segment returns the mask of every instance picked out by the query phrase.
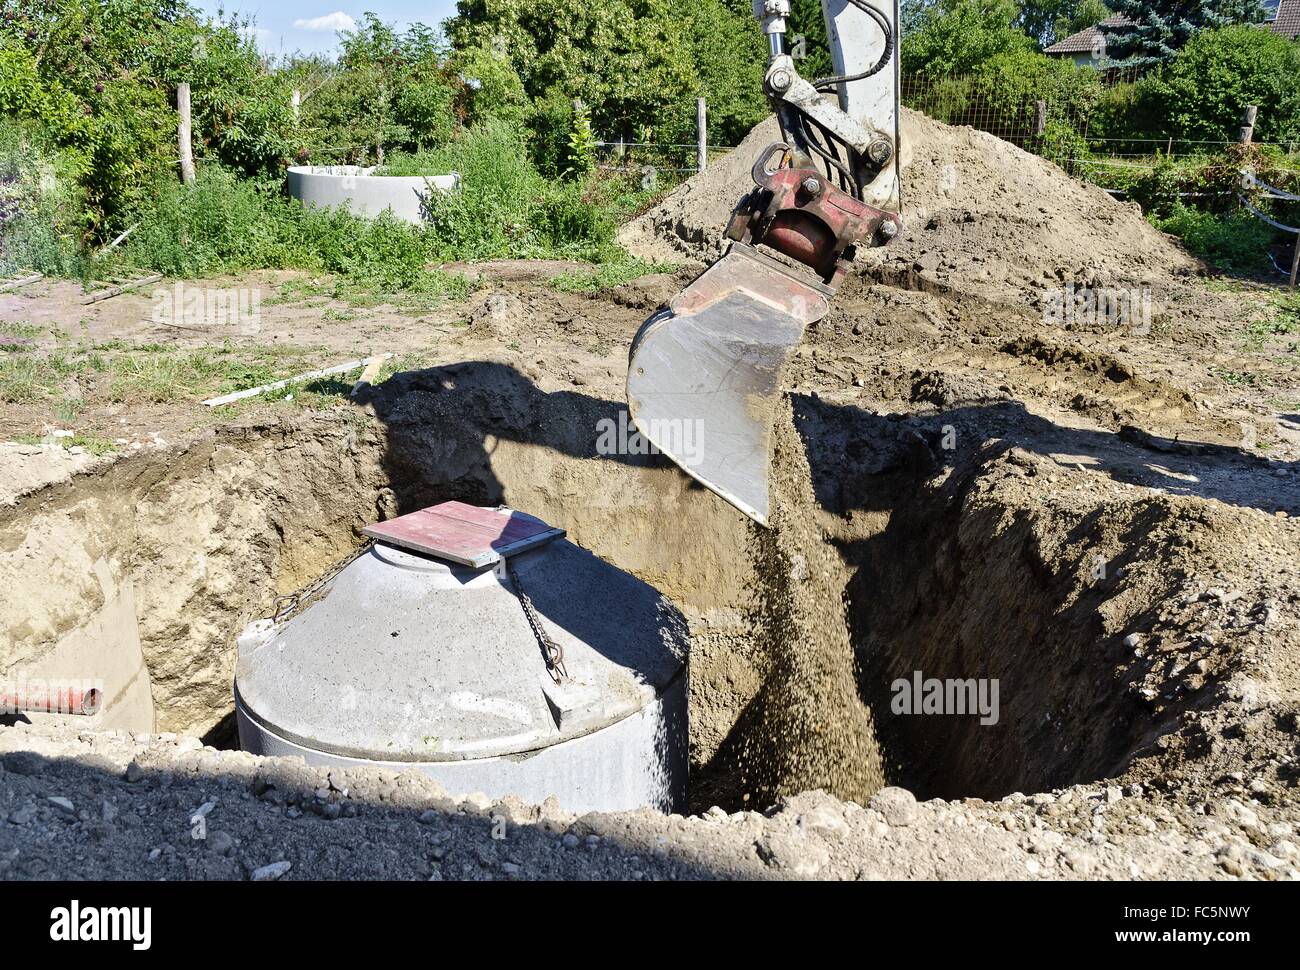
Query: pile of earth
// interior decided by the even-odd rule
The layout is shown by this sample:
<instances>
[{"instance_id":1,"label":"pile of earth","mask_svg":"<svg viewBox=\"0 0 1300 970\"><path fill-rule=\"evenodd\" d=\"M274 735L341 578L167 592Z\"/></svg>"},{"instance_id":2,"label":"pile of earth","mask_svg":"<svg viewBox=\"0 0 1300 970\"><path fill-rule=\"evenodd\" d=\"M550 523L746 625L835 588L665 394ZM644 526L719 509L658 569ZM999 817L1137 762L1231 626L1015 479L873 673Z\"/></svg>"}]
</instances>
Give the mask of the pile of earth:
<instances>
[{"instance_id":1,"label":"pile of earth","mask_svg":"<svg viewBox=\"0 0 1300 970\"><path fill-rule=\"evenodd\" d=\"M956 291L994 303L1039 306L1045 293L1072 282L1077 287L1151 288L1163 290L1201 267L1173 238L1151 227L1135 204L1116 201L1100 188L1076 180L1058 166L983 131L943 124L906 108L902 118L903 212L905 231L887 247L858 253L858 271L883 282L940 292ZM774 116L757 125L736 149L682 185L621 231L620 242L636 255L653 260L709 259L721 254L726 242L722 233L732 208L753 185L750 169L761 148L782 138Z\"/></svg>"}]
</instances>

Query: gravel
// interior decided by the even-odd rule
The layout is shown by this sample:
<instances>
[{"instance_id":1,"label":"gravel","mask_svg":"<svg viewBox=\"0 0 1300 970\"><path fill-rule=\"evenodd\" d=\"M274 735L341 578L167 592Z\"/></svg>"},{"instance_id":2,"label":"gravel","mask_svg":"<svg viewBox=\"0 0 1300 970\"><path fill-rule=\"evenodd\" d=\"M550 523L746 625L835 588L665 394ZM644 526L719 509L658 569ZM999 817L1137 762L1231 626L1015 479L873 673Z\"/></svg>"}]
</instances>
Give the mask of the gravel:
<instances>
[{"instance_id":1,"label":"gravel","mask_svg":"<svg viewBox=\"0 0 1300 970\"><path fill-rule=\"evenodd\" d=\"M765 813L712 811L688 818L649 811L575 816L554 803L450 797L426 776L371 769L342 771L311 768L299 762L193 746L193 741L20 726L0 731L0 878L205 879L291 880L300 879L768 879L979 878L983 879L1212 878L1295 879L1300 809L1285 782L1252 793L1247 780L1219 772L1220 781L1197 800L1177 781L1155 789L1081 786L994 801L922 801L898 786L878 790L865 807L815 790L784 798ZM126 781L126 765L137 764L137 781ZM1276 776L1254 767L1250 780ZM1262 744L1260 732L1251 732L1250 745Z\"/></svg>"}]
</instances>

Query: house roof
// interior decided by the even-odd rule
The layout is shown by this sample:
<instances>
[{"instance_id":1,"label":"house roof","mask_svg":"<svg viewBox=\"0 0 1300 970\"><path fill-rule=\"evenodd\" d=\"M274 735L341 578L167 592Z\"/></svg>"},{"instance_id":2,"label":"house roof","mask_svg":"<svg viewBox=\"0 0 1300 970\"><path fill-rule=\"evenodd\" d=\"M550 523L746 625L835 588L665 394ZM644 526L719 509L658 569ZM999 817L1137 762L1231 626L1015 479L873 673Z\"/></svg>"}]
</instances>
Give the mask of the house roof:
<instances>
[{"instance_id":1,"label":"house roof","mask_svg":"<svg viewBox=\"0 0 1300 970\"><path fill-rule=\"evenodd\" d=\"M1099 27L1104 26L1121 26L1131 23L1128 19L1121 15L1113 15L1090 27L1069 36L1045 48L1043 53L1064 55L1090 53L1103 35ZM1292 2L1300 2L1300 0L1292 0Z\"/></svg>"},{"instance_id":2,"label":"house roof","mask_svg":"<svg viewBox=\"0 0 1300 970\"><path fill-rule=\"evenodd\" d=\"M1274 32L1290 38L1295 38L1300 35L1300 0L1281 0L1277 8L1276 16L1270 25L1270 29Z\"/></svg>"}]
</instances>

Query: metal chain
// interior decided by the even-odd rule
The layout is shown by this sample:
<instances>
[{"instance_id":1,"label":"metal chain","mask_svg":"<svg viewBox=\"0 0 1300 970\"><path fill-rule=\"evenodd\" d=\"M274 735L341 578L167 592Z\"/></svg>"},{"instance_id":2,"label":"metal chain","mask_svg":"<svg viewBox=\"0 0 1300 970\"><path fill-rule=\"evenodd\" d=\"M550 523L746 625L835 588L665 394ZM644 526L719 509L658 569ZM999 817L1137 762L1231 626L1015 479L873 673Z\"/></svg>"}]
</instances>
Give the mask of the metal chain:
<instances>
[{"instance_id":1,"label":"metal chain","mask_svg":"<svg viewBox=\"0 0 1300 970\"><path fill-rule=\"evenodd\" d=\"M332 566L322 575L298 591L278 597L275 601L274 622L280 623L294 615L308 602L321 593L327 585L335 579L342 570L365 554L374 544L374 540L368 538L362 545Z\"/></svg>"},{"instance_id":2,"label":"metal chain","mask_svg":"<svg viewBox=\"0 0 1300 970\"><path fill-rule=\"evenodd\" d=\"M546 632L530 598L524 590L511 557L505 557L505 564L508 575L524 610L525 616L534 635L542 648L548 673L557 685L569 676L564 661L563 649Z\"/></svg>"}]
</instances>

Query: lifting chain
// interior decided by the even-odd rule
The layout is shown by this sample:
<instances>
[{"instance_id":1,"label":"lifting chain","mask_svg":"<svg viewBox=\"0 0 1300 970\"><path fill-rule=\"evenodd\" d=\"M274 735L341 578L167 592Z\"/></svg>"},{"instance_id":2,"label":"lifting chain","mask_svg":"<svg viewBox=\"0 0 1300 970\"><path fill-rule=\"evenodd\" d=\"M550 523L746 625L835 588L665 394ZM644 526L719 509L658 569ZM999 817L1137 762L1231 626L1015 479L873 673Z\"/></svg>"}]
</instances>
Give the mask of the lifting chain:
<instances>
[{"instance_id":1,"label":"lifting chain","mask_svg":"<svg viewBox=\"0 0 1300 970\"><path fill-rule=\"evenodd\" d=\"M300 611L302 607L321 593L339 574L342 570L365 554L374 544L374 540L368 538L362 545L330 567L325 573L298 591L278 597L275 601L274 622L280 623L288 619Z\"/></svg>"},{"instance_id":2,"label":"lifting chain","mask_svg":"<svg viewBox=\"0 0 1300 970\"><path fill-rule=\"evenodd\" d=\"M568 677L562 648L546 632L530 598L524 590L511 557L505 557L505 564L508 575L523 608L526 618L533 633L542 649L549 676L558 685Z\"/></svg>"}]
</instances>

